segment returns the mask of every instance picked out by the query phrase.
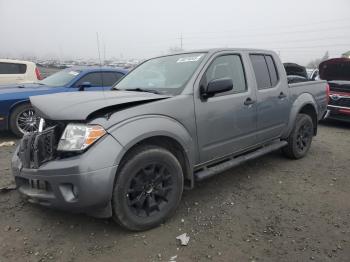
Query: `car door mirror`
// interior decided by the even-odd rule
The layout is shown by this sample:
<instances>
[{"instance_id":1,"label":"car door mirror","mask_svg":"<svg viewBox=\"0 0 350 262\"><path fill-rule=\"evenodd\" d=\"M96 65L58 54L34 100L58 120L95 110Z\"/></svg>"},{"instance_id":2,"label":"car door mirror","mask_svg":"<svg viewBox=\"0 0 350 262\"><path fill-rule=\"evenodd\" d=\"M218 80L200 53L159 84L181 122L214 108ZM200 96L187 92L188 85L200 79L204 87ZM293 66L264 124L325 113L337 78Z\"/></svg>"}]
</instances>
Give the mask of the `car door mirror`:
<instances>
[{"instance_id":1,"label":"car door mirror","mask_svg":"<svg viewBox=\"0 0 350 262\"><path fill-rule=\"evenodd\" d=\"M206 99L207 98L211 97L218 93L221 93L229 91L233 89L233 82L231 78L222 78L218 79L215 79L210 81L207 86L206 90L201 90L201 96Z\"/></svg>"},{"instance_id":2,"label":"car door mirror","mask_svg":"<svg viewBox=\"0 0 350 262\"><path fill-rule=\"evenodd\" d=\"M92 87L92 84L89 82L84 82L78 85L79 91L84 91L85 87L86 88Z\"/></svg>"}]
</instances>

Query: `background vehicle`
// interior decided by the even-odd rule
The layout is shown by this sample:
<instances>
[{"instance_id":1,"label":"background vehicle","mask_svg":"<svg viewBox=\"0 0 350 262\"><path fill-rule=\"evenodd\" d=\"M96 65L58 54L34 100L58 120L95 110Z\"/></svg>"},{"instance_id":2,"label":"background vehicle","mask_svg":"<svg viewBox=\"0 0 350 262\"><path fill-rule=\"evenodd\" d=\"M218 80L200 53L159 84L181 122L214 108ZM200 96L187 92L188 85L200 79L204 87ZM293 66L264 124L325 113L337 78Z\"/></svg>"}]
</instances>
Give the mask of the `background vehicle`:
<instances>
[{"instance_id":1,"label":"background vehicle","mask_svg":"<svg viewBox=\"0 0 350 262\"><path fill-rule=\"evenodd\" d=\"M114 87L114 91L64 94L31 97L31 102L40 115L55 126L44 128L42 132L26 135L13 156L12 169L19 191L34 203L79 212L84 212L98 217L112 217L124 227L133 230L144 230L158 225L175 212L184 188L192 188L196 182L215 175L244 162L281 148L288 157L298 159L306 155L317 132L317 125L326 110L327 102L327 83L323 81L313 81L288 85L284 68L277 54L271 51L238 49L216 49L189 53L184 53L150 59L134 69ZM34 142L37 149L32 148Z\"/></svg>"},{"instance_id":2,"label":"background vehicle","mask_svg":"<svg viewBox=\"0 0 350 262\"><path fill-rule=\"evenodd\" d=\"M313 81L314 80L320 80L319 75L319 70L317 69L305 69L307 70L308 78L308 79Z\"/></svg>"},{"instance_id":3,"label":"background vehicle","mask_svg":"<svg viewBox=\"0 0 350 262\"><path fill-rule=\"evenodd\" d=\"M35 63L26 61L15 60L5 59L0 59L0 85L3 84L29 83L37 82L42 79L40 72Z\"/></svg>"},{"instance_id":4,"label":"background vehicle","mask_svg":"<svg viewBox=\"0 0 350 262\"><path fill-rule=\"evenodd\" d=\"M22 136L26 132L31 132L37 130L39 118L37 116L29 101L29 97L33 96L63 92L88 91L97 91L108 90L116 82L128 72L123 69L104 68L96 67L72 67L56 73L40 81L30 84L8 85L0 86L0 130L6 130L8 129L18 136Z\"/></svg>"},{"instance_id":5,"label":"background vehicle","mask_svg":"<svg viewBox=\"0 0 350 262\"><path fill-rule=\"evenodd\" d=\"M325 118L338 120L350 122L350 58L335 58L322 62L319 66L320 78L328 81L330 87L329 102L327 109L328 109Z\"/></svg>"},{"instance_id":6,"label":"background vehicle","mask_svg":"<svg viewBox=\"0 0 350 262\"><path fill-rule=\"evenodd\" d=\"M285 63L283 64L286 71L288 83L292 84L293 83L305 82L310 80L306 69L304 66L299 65L295 63Z\"/></svg>"}]
</instances>

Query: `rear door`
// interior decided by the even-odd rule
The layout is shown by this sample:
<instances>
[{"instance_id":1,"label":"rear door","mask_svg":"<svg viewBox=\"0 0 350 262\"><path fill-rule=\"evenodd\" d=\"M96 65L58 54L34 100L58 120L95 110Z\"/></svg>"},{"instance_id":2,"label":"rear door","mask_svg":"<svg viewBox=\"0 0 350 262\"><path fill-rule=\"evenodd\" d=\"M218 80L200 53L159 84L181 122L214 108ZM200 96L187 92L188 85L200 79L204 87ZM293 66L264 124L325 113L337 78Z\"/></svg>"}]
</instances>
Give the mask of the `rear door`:
<instances>
[{"instance_id":1,"label":"rear door","mask_svg":"<svg viewBox=\"0 0 350 262\"><path fill-rule=\"evenodd\" d=\"M14 63L0 62L0 84L11 84L22 83L25 79L25 75L27 70L27 66L26 64L18 63Z\"/></svg>"},{"instance_id":2,"label":"rear door","mask_svg":"<svg viewBox=\"0 0 350 262\"><path fill-rule=\"evenodd\" d=\"M199 77L197 85L197 94L195 97L195 109L196 115L197 131L200 159L202 163L222 157L233 153L238 152L255 144L256 140L255 134L256 128L256 117L255 90L250 87L246 69L243 65L244 58L241 54L233 53L224 53L214 56L206 67L204 73ZM205 100L201 99L199 92L200 86L206 85L212 80L221 78L231 78L233 82L233 90L223 93L218 94ZM252 101L252 103L245 103L245 101Z\"/></svg>"},{"instance_id":3,"label":"rear door","mask_svg":"<svg viewBox=\"0 0 350 262\"><path fill-rule=\"evenodd\" d=\"M257 89L257 138L259 143L274 139L280 136L288 122L290 109L289 100L289 92L287 84L280 81L276 63L272 55L266 54L250 54L250 60L255 74Z\"/></svg>"}]
</instances>

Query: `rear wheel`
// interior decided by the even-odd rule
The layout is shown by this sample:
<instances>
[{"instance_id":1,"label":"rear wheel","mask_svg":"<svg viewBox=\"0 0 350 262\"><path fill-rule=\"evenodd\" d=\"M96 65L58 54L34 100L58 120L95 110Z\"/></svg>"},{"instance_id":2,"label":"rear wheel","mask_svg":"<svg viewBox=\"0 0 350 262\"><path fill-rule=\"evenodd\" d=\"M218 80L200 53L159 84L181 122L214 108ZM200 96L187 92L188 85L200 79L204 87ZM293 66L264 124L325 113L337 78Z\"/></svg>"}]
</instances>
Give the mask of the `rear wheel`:
<instances>
[{"instance_id":1,"label":"rear wheel","mask_svg":"<svg viewBox=\"0 0 350 262\"><path fill-rule=\"evenodd\" d=\"M287 140L288 144L283 150L284 154L288 157L294 159L300 159L306 155L311 145L314 132L314 127L313 122L310 116L305 114L298 114L296 118L295 124L293 129Z\"/></svg>"},{"instance_id":2,"label":"rear wheel","mask_svg":"<svg viewBox=\"0 0 350 262\"><path fill-rule=\"evenodd\" d=\"M10 130L18 137L22 137L25 133L37 131L40 119L35 112L34 108L29 104L27 102L26 104L22 104L16 107L12 112L10 116L10 122L9 120Z\"/></svg>"},{"instance_id":3,"label":"rear wheel","mask_svg":"<svg viewBox=\"0 0 350 262\"><path fill-rule=\"evenodd\" d=\"M165 149L154 146L139 147L125 159L118 174L114 188L112 203L113 209L113 218L122 226L127 229L136 231L149 229L159 225L174 213L181 199L183 188L183 174L181 166L178 160L172 153Z\"/></svg>"}]
</instances>

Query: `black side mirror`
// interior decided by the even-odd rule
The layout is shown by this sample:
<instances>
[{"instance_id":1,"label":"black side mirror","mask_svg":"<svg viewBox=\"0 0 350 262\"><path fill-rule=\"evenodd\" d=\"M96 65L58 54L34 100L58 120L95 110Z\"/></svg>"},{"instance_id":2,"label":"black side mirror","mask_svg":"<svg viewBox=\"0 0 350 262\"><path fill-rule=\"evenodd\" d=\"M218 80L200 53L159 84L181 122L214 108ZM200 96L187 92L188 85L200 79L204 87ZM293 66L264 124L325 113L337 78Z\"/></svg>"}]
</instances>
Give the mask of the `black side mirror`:
<instances>
[{"instance_id":1,"label":"black side mirror","mask_svg":"<svg viewBox=\"0 0 350 262\"><path fill-rule=\"evenodd\" d=\"M231 78L221 78L219 79L215 79L209 82L207 86L206 90L201 90L201 96L206 99L213 96L218 93L221 93L229 91L233 89L233 83Z\"/></svg>"},{"instance_id":2,"label":"black side mirror","mask_svg":"<svg viewBox=\"0 0 350 262\"><path fill-rule=\"evenodd\" d=\"M79 90L80 91L84 91L85 88L88 88L92 86L90 82L84 82L78 86Z\"/></svg>"}]
</instances>

